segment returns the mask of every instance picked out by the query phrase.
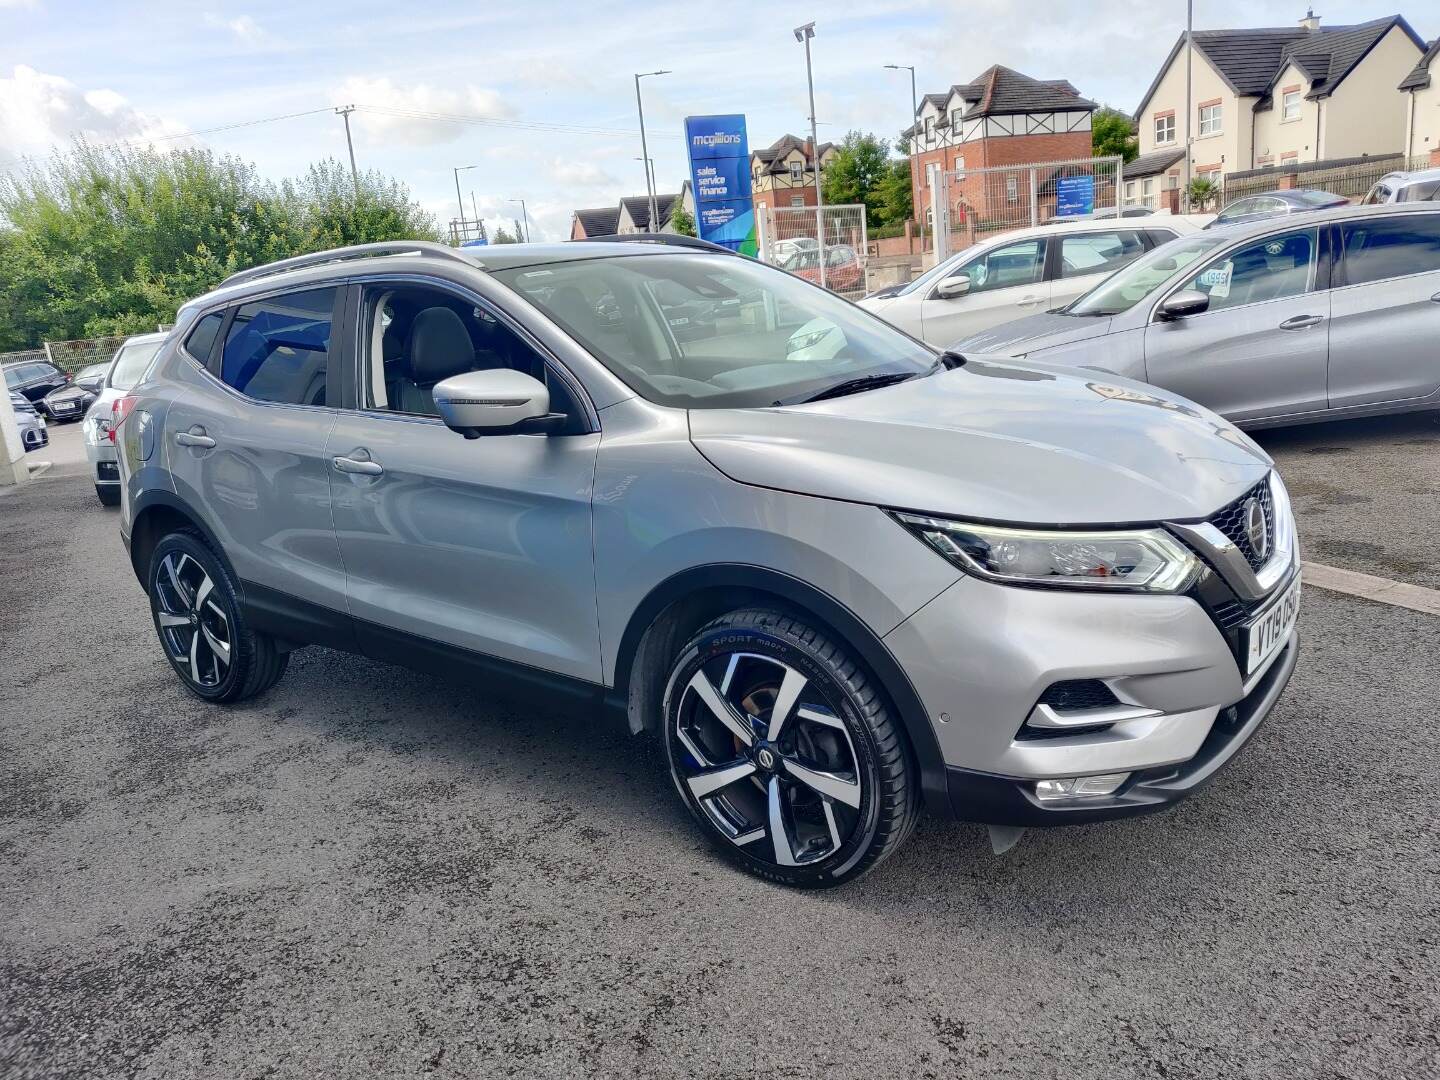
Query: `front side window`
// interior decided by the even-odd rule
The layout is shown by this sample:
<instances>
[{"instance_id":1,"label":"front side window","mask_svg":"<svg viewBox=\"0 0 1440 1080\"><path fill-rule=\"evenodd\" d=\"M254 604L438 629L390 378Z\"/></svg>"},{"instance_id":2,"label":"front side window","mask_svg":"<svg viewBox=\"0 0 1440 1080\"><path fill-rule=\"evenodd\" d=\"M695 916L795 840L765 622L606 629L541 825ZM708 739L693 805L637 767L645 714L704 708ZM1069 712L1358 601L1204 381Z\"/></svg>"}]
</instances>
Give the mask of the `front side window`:
<instances>
[{"instance_id":1,"label":"front side window","mask_svg":"<svg viewBox=\"0 0 1440 1080\"><path fill-rule=\"evenodd\" d=\"M236 310L222 349L221 379L237 391L259 401L290 404L324 406L326 397L326 381L336 289L332 287L285 294L242 305Z\"/></svg>"},{"instance_id":2,"label":"front side window","mask_svg":"<svg viewBox=\"0 0 1440 1080\"><path fill-rule=\"evenodd\" d=\"M1312 288L1318 243L1315 229L1266 237L1252 242L1213 261L1183 285L1181 289L1202 291L1210 297L1210 312L1301 295Z\"/></svg>"},{"instance_id":3,"label":"front side window","mask_svg":"<svg viewBox=\"0 0 1440 1080\"><path fill-rule=\"evenodd\" d=\"M1155 142L1160 145L1167 144L1175 140L1175 116L1173 112L1155 118Z\"/></svg>"},{"instance_id":4,"label":"front side window","mask_svg":"<svg viewBox=\"0 0 1440 1080\"><path fill-rule=\"evenodd\" d=\"M1122 268L1064 309L1064 313L1079 316L1110 316L1126 311L1144 299L1175 275L1224 243L1223 237L1213 235L1173 241L1149 252Z\"/></svg>"},{"instance_id":5,"label":"front side window","mask_svg":"<svg viewBox=\"0 0 1440 1080\"><path fill-rule=\"evenodd\" d=\"M1301 93L1298 89L1285 91L1283 95L1282 120L1292 120L1300 118L1301 108Z\"/></svg>"},{"instance_id":6,"label":"front side window","mask_svg":"<svg viewBox=\"0 0 1440 1080\"><path fill-rule=\"evenodd\" d=\"M1217 217L1215 221L1216 225L1229 223L1257 212L1260 200L1246 199L1236 202L1225 208Z\"/></svg>"},{"instance_id":7,"label":"front side window","mask_svg":"<svg viewBox=\"0 0 1440 1080\"><path fill-rule=\"evenodd\" d=\"M1036 283L1042 278L1045 260L1046 240L1035 238L1016 242L992 249L976 257L961 267L957 273L967 276L971 281L971 293Z\"/></svg>"},{"instance_id":8,"label":"front side window","mask_svg":"<svg viewBox=\"0 0 1440 1080\"><path fill-rule=\"evenodd\" d=\"M1200 107L1199 112L1199 135L1203 136L1218 133L1222 130L1222 104L1211 104Z\"/></svg>"},{"instance_id":9,"label":"front side window","mask_svg":"<svg viewBox=\"0 0 1440 1080\"><path fill-rule=\"evenodd\" d=\"M6 385L12 387L18 385L23 381L22 367L13 367L11 368L6 368L4 372Z\"/></svg>"},{"instance_id":10,"label":"front side window","mask_svg":"<svg viewBox=\"0 0 1440 1080\"><path fill-rule=\"evenodd\" d=\"M131 389L141 380L163 343L163 339L145 342L135 342L122 346L114 361L109 378L109 388L126 391ZM219 318L218 314L207 318Z\"/></svg>"},{"instance_id":11,"label":"front side window","mask_svg":"<svg viewBox=\"0 0 1440 1080\"><path fill-rule=\"evenodd\" d=\"M1059 276L1063 278L1111 272L1133 261L1146 251L1143 243L1137 231L1114 231L1074 236L1068 235L1061 238L1060 256L1061 262Z\"/></svg>"},{"instance_id":12,"label":"front side window","mask_svg":"<svg viewBox=\"0 0 1440 1080\"><path fill-rule=\"evenodd\" d=\"M845 380L872 375L915 375L931 369L934 352L841 298L780 270L740 257L668 252L662 255L635 255L584 259L492 271L492 276L527 298L630 387L653 403L683 408L752 408L799 400Z\"/></svg>"},{"instance_id":13,"label":"front side window","mask_svg":"<svg viewBox=\"0 0 1440 1080\"><path fill-rule=\"evenodd\" d=\"M1440 214L1417 214L1374 221L1348 222L1342 229L1344 280L1349 285L1440 271Z\"/></svg>"}]
</instances>

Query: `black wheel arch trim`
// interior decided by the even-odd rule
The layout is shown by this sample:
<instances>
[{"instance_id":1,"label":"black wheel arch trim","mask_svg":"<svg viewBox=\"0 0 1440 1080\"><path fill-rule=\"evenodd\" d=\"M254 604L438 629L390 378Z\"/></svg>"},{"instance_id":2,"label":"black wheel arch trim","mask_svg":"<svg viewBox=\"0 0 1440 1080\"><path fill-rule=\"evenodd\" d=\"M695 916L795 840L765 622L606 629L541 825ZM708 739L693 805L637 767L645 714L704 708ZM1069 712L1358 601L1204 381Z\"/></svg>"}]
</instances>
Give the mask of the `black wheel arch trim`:
<instances>
[{"instance_id":1,"label":"black wheel arch trim","mask_svg":"<svg viewBox=\"0 0 1440 1080\"><path fill-rule=\"evenodd\" d=\"M714 564L682 570L653 588L631 614L617 651L612 702L618 704L628 699L635 660L646 632L665 609L698 591L717 587L753 590L770 593L817 618L851 649L879 682L906 733L920 772L920 783L926 809L936 817L953 817L944 758L928 715L912 683L881 638L841 602L809 582L769 568L748 564Z\"/></svg>"},{"instance_id":2,"label":"black wheel arch trim","mask_svg":"<svg viewBox=\"0 0 1440 1080\"><path fill-rule=\"evenodd\" d=\"M142 587L147 586L146 577L148 566L141 565L135 543L136 526L151 512L159 507L176 512L187 519L191 527L201 534L210 548L220 559L224 556L213 529L207 523L204 515L182 497L171 491L159 488L147 488L134 499L131 512L130 531L127 541L132 567ZM231 575L239 583L226 559Z\"/></svg>"}]
</instances>

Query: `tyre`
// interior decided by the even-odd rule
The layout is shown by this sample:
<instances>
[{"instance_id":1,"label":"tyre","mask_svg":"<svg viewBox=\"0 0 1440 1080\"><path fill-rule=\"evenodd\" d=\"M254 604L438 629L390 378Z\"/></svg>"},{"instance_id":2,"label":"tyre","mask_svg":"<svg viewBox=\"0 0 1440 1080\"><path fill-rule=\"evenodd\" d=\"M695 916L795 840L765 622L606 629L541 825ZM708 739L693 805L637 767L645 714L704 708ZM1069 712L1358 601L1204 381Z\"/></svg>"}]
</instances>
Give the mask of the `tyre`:
<instances>
[{"instance_id":1,"label":"tyre","mask_svg":"<svg viewBox=\"0 0 1440 1080\"><path fill-rule=\"evenodd\" d=\"M234 582L227 568L197 533L177 532L163 538L152 553L147 579L154 625L168 659L188 690L204 700L222 703L238 702L264 692L278 681L288 665L288 653L279 651L272 638L249 630L239 606Z\"/></svg>"},{"instance_id":2,"label":"tyre","mask_svg":"<svg viewBox=\"0 0 1440 1080\"><path fill-rule=\"evenodd\" d=\"M100 484L96 483L95 490L99 501L103 506L111 507L119 505L121 498L121 494L119 486L115 484Z\"/></svg>"},{"instance_id":3,"label":"tyre","mask_svg":"<svg viewBox=\"0 0 1440 1080\"><path fill-rule=\"evenodd\" d=\"M671 775L678 792L703 829L730 858L755 875L794 887L822 888L854 880L899 848L914 826L919 810L919 785L902 732L878 689L842 645L798 619L772 610L747 609L729 613L704 626L682 649L672 668L664 697L664 735Z\"/></svg>"}]
</instances>

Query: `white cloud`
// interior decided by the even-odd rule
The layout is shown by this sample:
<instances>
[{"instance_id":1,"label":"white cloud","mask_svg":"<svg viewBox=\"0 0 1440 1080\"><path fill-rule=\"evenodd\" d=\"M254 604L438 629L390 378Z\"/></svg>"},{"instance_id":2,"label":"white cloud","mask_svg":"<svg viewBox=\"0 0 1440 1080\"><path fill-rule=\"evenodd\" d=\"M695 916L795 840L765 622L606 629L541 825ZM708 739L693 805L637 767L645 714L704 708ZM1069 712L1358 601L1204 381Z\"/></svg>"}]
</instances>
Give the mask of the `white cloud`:
<instances>
[{"instance_id":1,"label":"white cloud","mask_svg":"<svg viewBox=\"0 0 1440 1080\"><path fill-rule=\"evenodd\" d=\"M418 115L426 113L481 118L509 118L514 112L495 90L469 85L459 90L443 89L424 83L401 85L388 78L351 77L330 94L336 105L352 104L393 111L377 112L362 108L353 116L358 128L370 143L381 144L420 146L451 142L476 129L462 123Z\"/></svg>"},{"instance_id":2,"label":"white cloud","mask_svg":"<svg viewBox=\"0 0 1440 1080\"><path fill-rule=\"evenodd\" d=\"M592 162L570 159L556 158L551 161L551 179L559 183L576 188L595 188L614 187L619 181L611 174Z\"/></svg>"},{"instance_id":3,"label":"white cloud","mask_svg":"<svg viewBox=\"0 0 1440 1080\"><path fill-rule=\"evenodd\" d=\"M204 23L209 27L227 31L242 45L253 49L269 43L269 35L251 16L243 14L229 19L211 12L204 15Z\"/></svg>"},{"instance_id":4,"label":"white cloud","mask_svg":"<svg viewBox=\"0 0 1440 1080\"><path fill-rule=\"evenodd\" d=\"M186 129L178 123L137 110L122 95L111 89L84 90L63 76L46 73L18 64L9 78L0 77L0 167L24 155L44 154L78 136L102 143L124 140L139 141L180 132Z\"/></svg>"}]
</instances>

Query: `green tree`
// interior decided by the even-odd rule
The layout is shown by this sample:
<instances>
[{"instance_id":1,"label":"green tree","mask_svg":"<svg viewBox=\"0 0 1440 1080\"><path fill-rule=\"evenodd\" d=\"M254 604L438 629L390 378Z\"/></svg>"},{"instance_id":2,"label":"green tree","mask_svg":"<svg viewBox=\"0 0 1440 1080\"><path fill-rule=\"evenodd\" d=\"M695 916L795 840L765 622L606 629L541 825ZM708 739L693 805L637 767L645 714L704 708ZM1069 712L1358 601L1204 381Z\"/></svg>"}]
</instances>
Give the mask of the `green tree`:
<instances>
[{"instance_id":1,"label":"green tree","mask_svg":"<svg viewBox=\"0 0 1440 1080\"><path fill-rule=\"evenodd\" d=\"M1122 156L1126 164L1138 156L1138 139L1134 133L1134 125L1130 115L1109 106L1101 106L1092 113L1092 151L1097 156Z\"/></svg>"},{"instance_id":2,"label":"green tree","mask_svg":"<svg viewBox=\"0 0 1440 1080\"><path fill-rule=\"evenodd\" d=\"M878 201L877 214L882 225L900 225L914 216L911 164L908 154L909 139L902 136L897 142L895 148L901 157L889 161L888 171L882 178L877 188Z\"/></svg>"},{"instance_id":3,"label":"green tree","mask_svg":"<svg viewBox=\"0 0 1440 1080\"><path fill-rule=\"evenodd\" d=\"M851 130L822 174L822 192L828 205L864 203L866 210L867 224L873 228L884 223L881 210L884 201L880 189L892 171L886 142L873 135Z\"/></svg>"},{"instance_id":4,"label":"green tree","mask_svg":"<svg viewBox=\"0 0 1440 1080\"><path fill-rule=\"evenodd\" d=\"M497 229L494 237L491 243L498 244L515 244L520 242L519 236L508 231L502 226Z\"/></svg>"},{"instance_id":5,"label":"green tree","mask_svg":"<svg viewBox=\"0 0 1440 1080\"><path fill-rule=\"evenodd\" d=\"M677 199L671 211L670 224L677 234L688 236L697 236L696 225L693 217Z\"/></svg>"},{"instance_id":6,"label":"green tree","mask_svg":"<svg viewBox=\"0 0 1440 1080\"><path fill-rule=\"evenodd\" d=\"M43 162L29 162L0 180L0 349L36 347L43 341L143 331L174 320L178 305L208 290L235 270L334 245L389 239L437 238L433 220L411 201L404 187L373 172L361 177L359 199L347 169L332 161L318 163L300 178L277 185L260 177L251 163L198 148L168 153L124 147L95 147L81 141Z\"/></svg>"},{"instance_id":7,"label":"green tree","mask_svg":"<svg viewBox=\"0 0 1440 1080\"><path fill-rule=\"evenodd\" d=\"M1204 210L1217 200L1220 194L1220 189L1211 179L1203 177L1199 177L1192 180L1187 190L1189 205L1196 210Z\"/></svg>"}]
</instances>

